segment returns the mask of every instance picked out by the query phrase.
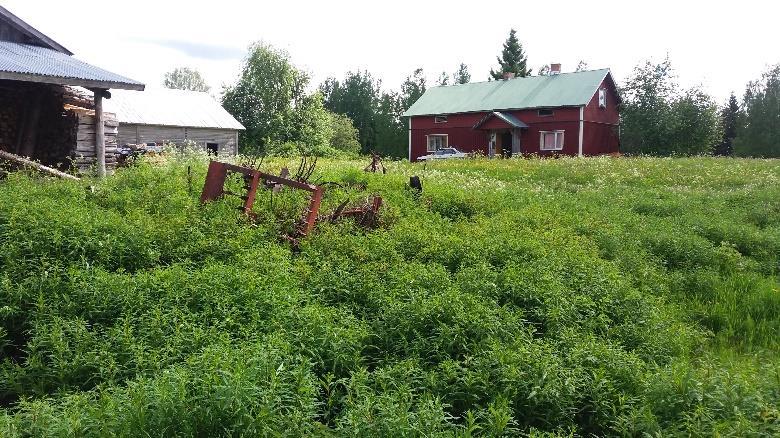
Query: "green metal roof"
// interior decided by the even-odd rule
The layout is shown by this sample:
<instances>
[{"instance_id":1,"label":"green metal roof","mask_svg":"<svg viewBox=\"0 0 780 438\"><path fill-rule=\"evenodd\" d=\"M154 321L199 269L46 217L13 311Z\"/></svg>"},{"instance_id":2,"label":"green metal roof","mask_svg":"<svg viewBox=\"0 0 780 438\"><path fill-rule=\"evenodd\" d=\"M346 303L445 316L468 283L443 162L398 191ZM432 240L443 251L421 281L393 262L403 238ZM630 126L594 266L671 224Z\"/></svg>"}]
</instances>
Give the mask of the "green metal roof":
<instances>
[{"instance_id":1,"label":"green metal roof","mask_svg":"<svg viewBox=\"0 0 780 438\"><path fill-rule=\"evenodd\" d=\"M410 116L463 113L502 110L586 105L594 95L602 81L609 73L609 69L597 70L501 80L429 88L403 115Z\"/></svg>"}]
</instances>

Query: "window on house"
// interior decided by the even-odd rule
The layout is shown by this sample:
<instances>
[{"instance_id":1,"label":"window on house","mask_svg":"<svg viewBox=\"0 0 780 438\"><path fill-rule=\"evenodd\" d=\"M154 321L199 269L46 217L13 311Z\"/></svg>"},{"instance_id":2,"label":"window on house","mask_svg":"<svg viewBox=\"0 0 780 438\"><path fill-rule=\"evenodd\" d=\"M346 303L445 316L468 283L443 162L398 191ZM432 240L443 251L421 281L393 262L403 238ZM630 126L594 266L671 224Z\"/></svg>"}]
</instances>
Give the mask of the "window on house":
<instances>
[{"instance_id":1,"label":"window on house","mask_svg":"<svg viewBox=\"0 0 780 438\"><path fill-rule=\"evenodd\" d=\"M538 112L538 116L542 117L551 116L553 115L553 110L551 109L539 109Z\"/></svg>"},{"instance_id":2,"label":"window on house","mask_svg":"<svg viewBox=\"0 0 780 438\"><path fill-rule=\"evenodd\" d=\"M447 116L435 116L434 118L434 122L437 123L446 123L447 121Z\"/></svg>"},{"instance_id":3,"label":"window on house","mask_svg":"<svg viewBox=\"0 0 780 438\"><path fill-rule=\"evenodd\" d=\"M602 108L606 108L607 104L607 96L606 89L599 89L598 100L599 98L599 107Z\"/></svg>"},{"instance_id":4,"label":"window on house","mask_svg":"<svg viewBox=\"0 0 780 438\"><path fill-rule=\"evenodd\" d=\"M440 149L448 147L448 136L445 134L438 134L436 135L428 135L427 140L427 152L434 152Z\"/></svg>"},{"instance_id":5,"label":"window on house","mask_svg":"<svg viewBox=\"0 0 780 438\"><path fill-rule=\"evenodd\" d=\"M564 131L560 130L561 131L540 131L540 150L548 151L563 150Z\"/></svg>"},{"instance_id":6,"label":"window on house","mask_svg":"<svg viewBox=\"0 0 780 438\"><path fill-rule=\"evenodd\" d=\"M212 142L206 142L206 148L209 155L214 155L214 156L218 155L219 145L218 143Z\"/></svg>"}]
</instances>

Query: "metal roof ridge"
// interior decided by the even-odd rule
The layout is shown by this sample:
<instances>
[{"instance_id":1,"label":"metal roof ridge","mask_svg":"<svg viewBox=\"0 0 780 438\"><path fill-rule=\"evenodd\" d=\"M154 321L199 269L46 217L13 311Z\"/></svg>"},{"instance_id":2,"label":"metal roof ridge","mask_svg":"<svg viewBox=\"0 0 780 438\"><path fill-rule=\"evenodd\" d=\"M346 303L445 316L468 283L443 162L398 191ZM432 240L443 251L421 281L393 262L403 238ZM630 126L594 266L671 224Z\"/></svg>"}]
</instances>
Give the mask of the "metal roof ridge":
<instances>
[{"instance_id":1,"label":"metal roof ridge","mask_svg":"<svg viewBox=\"0 0 780 438\"><path fill-rule=\"evenodd\" d=\"M537 78L552 77L576 74L598 72L600 71L611 72L611 68L601 68L599 69L593 69L571 72L563 72L553 75L533 75L522 77L517 77L509 79L486 80L474 82L470 82L462 84L435 85L427 89L446 88L460 86L476 85L480 84L505 83L510 81L528 79Z\"/></svg>"}]
</instances>

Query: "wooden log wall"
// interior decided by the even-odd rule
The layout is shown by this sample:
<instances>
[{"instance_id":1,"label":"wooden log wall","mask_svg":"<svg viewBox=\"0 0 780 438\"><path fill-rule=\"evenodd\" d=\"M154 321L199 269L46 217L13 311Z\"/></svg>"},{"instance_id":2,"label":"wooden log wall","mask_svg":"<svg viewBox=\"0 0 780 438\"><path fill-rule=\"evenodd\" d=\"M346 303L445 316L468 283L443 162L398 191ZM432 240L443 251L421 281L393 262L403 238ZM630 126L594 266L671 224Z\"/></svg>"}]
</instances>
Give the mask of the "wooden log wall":
<instances>
[{"instance_id":1,"label":"wooden log wall","mask_svg":"<svg viewBox=\"0 0 780 438\"><path fill-rule=\"evenodd\" d=\"M219 155L233 156L237 154L238 134L236 130L209 128L198 128L169 126L132 124L120 123L118 137L119 145L148 143L147 142L183 144L187 141L194 141L198 147L205 149L207 143L218 143Z\"/></svg>"},{"instance_id":2,"label":"wooden log wall","mask_svg":"<svg viewBox=\"0 0 780 438\"><path fill-rule=\"evenodd\" d=\"M87 171L96 165L94 111L78 109L71 109L76 118L76 133L75 144L72 153L73 164L81 171ZM117 160L116 156L117 150L117 137L119 124L115 114L104 112L104 130L106 161L106 168L109 173L116 168Z\"/></svg>"}]
</instances>

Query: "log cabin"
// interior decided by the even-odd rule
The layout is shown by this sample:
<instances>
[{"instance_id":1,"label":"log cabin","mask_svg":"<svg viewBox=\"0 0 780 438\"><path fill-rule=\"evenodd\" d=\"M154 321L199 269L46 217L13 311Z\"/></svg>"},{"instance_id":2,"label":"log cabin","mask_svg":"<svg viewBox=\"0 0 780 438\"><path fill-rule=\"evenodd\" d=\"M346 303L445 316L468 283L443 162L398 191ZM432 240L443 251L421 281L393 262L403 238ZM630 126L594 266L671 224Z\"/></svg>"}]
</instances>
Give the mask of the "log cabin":
<instances>
[{"instance_id":1,"label":"log cabin","mask_svg":"<svg viewBox=\"0 0 780 438\"><path fill-rule=\"evenodd\" d=\"M82 170L94 168L101 177L115 164L116 137L118 124L114 116L103 111L103 100L111 97L110 89L144 90L144 84L76 59L70 51L0 6L0 149L58 167L75 166ZM92 90L92 98L88 101L69 87L82 87Z\"/></svg>"},{"instance_id":2,"label":"log cabin","mask_svg":"<svg viewBox=\"0 0 780 438\"><path fill-rule=\"evenodd\" d=\"M506 157L525 154L586 156L619 153L619 97L612 75L608 69L567 73L560 73L561 64L552 64L548 75L516 78L509 74L502 80L435 87L427 90L404 114L409 120L408 157L411 162L443 148L455 148L463 152Z\"/></svg>"}]
</instances>

